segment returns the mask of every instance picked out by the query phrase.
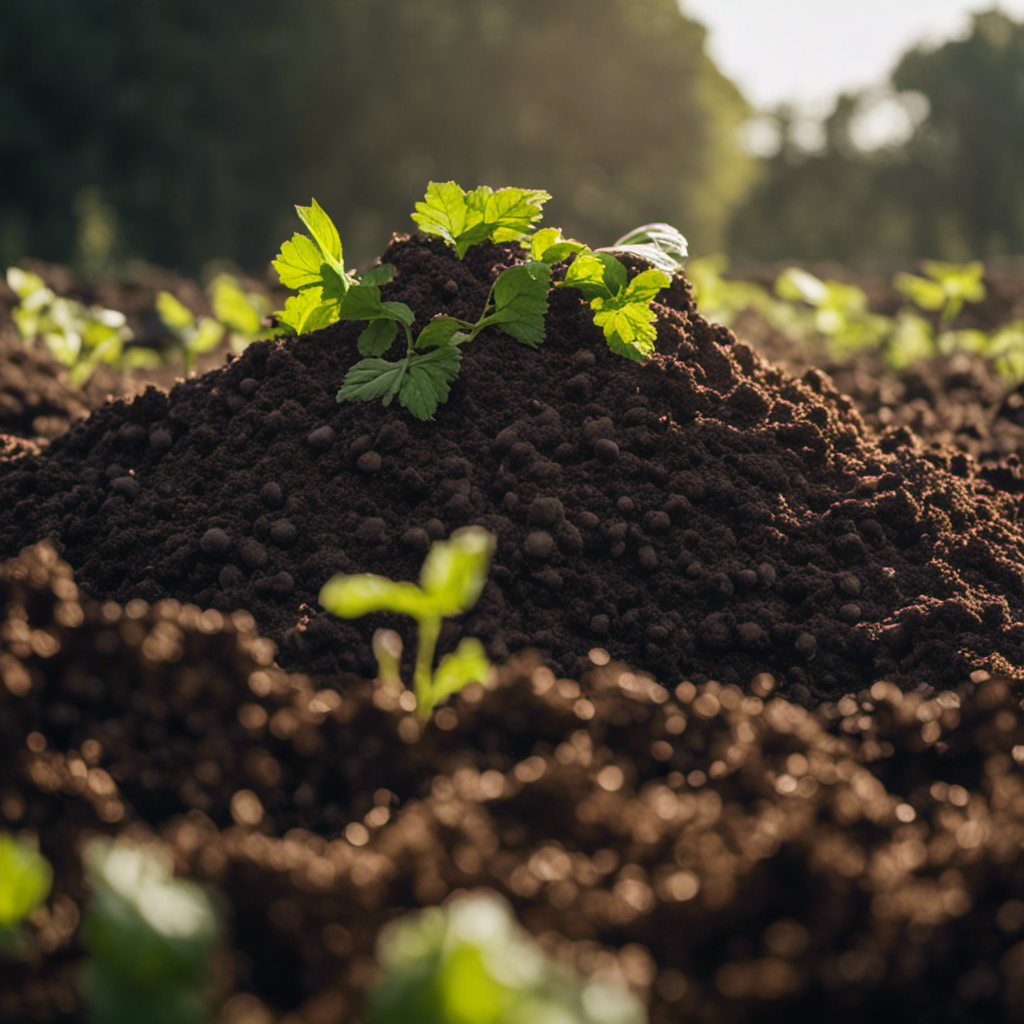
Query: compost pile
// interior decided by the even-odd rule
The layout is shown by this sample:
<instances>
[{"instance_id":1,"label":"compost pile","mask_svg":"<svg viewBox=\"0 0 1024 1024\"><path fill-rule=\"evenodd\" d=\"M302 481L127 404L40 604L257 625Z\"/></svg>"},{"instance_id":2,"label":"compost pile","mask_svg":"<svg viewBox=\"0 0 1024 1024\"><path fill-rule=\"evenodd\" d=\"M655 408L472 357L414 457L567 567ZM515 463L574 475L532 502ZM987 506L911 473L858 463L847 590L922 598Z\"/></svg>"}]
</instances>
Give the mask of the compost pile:
<instances>
[{"instance_id":1,"label":"compost pile","mask_svg":"<svg viewBox=\"0 0 1024 1024\"><path fill-rule=\"evenodd\" d=\"M429 423L377 404L337 404L334 393L355 356L356 324L342 324L286 342L259 342L219 371L103 409L38 457L9 464L0 478L0 501L13 512L0 528L0 553L10 556L42 538L56 542L87 593L117 600L173 598L224 611L245 608L279 648L282 667L337 681L372 672L368 638L380 621L335 622L317 607L318 590L334 572L372 572L414 579L430 542L469 522L489 528L498 540L492 576L480 604L458 625L500 659L529 646L538 649L558 674L578 674L594 645L673 684L686 678L742 684L762 670L776 674L786 695L808 707L891 675L901 688L956 685L976 666L1014 673L1024 662L1024 541L1016 503L977 477L973 461L949 450L922 450L910 430L868 434L851 404L816 370L795 381L697 314L682 276L661 297L657 355L639 366L611 353L576 291L553 288L545 343L536 352L492 331L468 347L450 399ZM397 239L382 258L399 269L384 298L409 303L423 321L440 311L474 319L496 274L518 256L516 246L478 245L461 263L440 239Z\"/></svg>"},{"instance_id":2,"label":"compost pile","mask_svg":"<svg viewBox=\"0 0 1024 1024\"><path fill-rule=\"evenodd\" d=\"M338 405L334 393L356 354L357 325L341 324L291 340L256 343L220 370L105 407L46 448L0 461L0 554L11 559L0 574L0 827L32 830L56 869L54 896L33 926L41 956L28 965L0 965L0 1020L78 1021L76 928L85 898L78 857L84 835L129 832L168 845L182 870L225 893L229 933L219 978L230 993L222 1024L323 1024L356 1019L381 925L403 912L482 885L506 895L532 934L583 971L617 974L648 999L654 1024L820 1018L861 1022L869 1012L930 1021L1014 1020L1024 1008L1023 721L1017 682L1024 668L1024 539L1018 495L953 448L926 447L904 426L876 434L820 371L794 379L697 313L682 275L659 296L657 355L640 365L611 354L577 292L553 289L545 343L535 352L489 330L468 346L450 398L430 423L375 403ZM446 628L440 648L477 635L501 667L494 689L471 688L421 728L401 695L372 685L371 633L385 624L412 638L401 619L332 620L317 605L318 590L335 571L414 579L431 542L473 522L498 537L491 577L476 608ZM397 238L381 259L399 269L383 298L409 303L422 322L439 311L475 320L496 274L523 255L515 245L479 244L460 262L440 240Z\"/></svg>"}]
</instances>

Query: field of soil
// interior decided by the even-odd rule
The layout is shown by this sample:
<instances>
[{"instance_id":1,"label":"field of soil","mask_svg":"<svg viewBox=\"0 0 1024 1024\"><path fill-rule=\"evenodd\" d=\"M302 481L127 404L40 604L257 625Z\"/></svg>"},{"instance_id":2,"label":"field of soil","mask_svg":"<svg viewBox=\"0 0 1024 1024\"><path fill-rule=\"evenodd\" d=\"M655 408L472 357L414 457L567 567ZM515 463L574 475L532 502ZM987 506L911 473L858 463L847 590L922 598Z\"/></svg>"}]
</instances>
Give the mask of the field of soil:
<instances>
[{"instance_id":1,"label":"field of soil","mask_svg":"<svg viewBox=\"0 0 1024 1024\"><path fill-rule=\"evenodd\" d=\"M334 394L355 356L359 325L342 323L299 338L259 342L200 377L108 401L68 387L48 360L10 343L0 351L0 799L0 829L32 832L55 869L54 893L29 926L37 954L27 963L0 962L0 1020L31 1024L80 1021L77 925L86 901L79 852L91 834L130 834L167 847L180 871L222 894L228 934L216 968L221 1024L330 1024L358 1020L382 924L461 890L497 890L547 949L585 973L620 977L647 1002L652 1024L889 1019L926 1023L1016 1021L1024 1011L1024 712L1019 691L1024 674L1024 404L979 359L955 356L895 376L873 361L802 369L762 324L731 331L704 321L682 274L658 298L657 354L642 365L612 355L576 291L553 288L544 344L535 352L489 329L466 348L459 378L432 423L377 403L338 405ZM374 684L370 636L386 624L414 646L408 620L382 615L346 622L325 614L316 597L331 574L369 572L413 581L431 543L472 522L498 538L491 573L478 605L442 631L441 651L478 636L498 667L493 687L471 686L421 727L404 697ZM474 246L461 262L441 240L397 237L380 259L399 268L383 298L410 304L421 325L438 312L475 320L497 273L524 256L516 244Z\"/></svg>"}]
</instances>

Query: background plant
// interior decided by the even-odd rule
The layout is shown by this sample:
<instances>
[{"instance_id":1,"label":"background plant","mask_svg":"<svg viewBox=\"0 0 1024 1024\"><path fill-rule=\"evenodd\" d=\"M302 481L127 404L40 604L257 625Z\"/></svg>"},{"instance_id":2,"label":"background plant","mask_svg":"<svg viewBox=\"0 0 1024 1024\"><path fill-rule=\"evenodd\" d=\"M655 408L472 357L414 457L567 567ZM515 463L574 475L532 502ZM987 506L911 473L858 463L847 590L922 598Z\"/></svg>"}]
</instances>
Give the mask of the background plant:
<instances>
[{"instance_id":1,"label":"background plant","mask_svg":"<svg viewBox=\"0 0 1024 1024\"><path fill-rule=\"evenodd\" d=\"M0 834L0 954L16 955L21 951L22 945L19 926L48 896L52 882L52 871L49 864L39 853L35 847L6 834Z\"/></svg>"},{"instance_id":2,"label":"background plant","mask_svg":"<svg viewBox=\"0 0 1024 1024\"><path fill-rule=\"evenodd\" d=\"M506 901L490 893L474 893L455 898L442 907L434 907L401 918L383 932L378 943L379 976L368 998L366 1024L609 1024L644 1024L647 1016L639 1002L623 987L603 981L582 982L548 958L517 924Z\"/></svg>"},{"instance_id":3,"label":"background plant","mask_svg":"<svg viewBox=\"0 0 1024 1024\"><path fill-rule=\"evenodd\" d=\"M391 612L410 616L417 622L418 634L413 683L420 719L426 720L437 703L473 681L486 681L491 667L481 643L473 638L463 638L454 652L446 655L434 670L433 660L443 618L464 613L476 604L485 583L496 539L482 527L470 526L452 532L450 540L434 542L421 568L420 583L395 582L375 574L337 575L326 583L320 593L319 602L331 613L344 618L357 618L375 612ZM400 645L395 649L394 640L378 637L374 645L381 679L390 680L396 676Z\"/></svg>"}]
</instances>

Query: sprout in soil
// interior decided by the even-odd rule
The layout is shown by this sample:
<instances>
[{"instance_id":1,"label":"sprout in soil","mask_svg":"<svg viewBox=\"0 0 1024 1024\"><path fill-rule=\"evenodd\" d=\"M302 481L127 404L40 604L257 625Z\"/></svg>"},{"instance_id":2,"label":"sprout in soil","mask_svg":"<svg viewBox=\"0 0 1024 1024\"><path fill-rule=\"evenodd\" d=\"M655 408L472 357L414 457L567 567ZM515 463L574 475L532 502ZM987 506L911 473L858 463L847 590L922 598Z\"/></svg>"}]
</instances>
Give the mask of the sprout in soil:
<instances>
[{"instance_id":1,"label":"sprout in soil","mask_svg":"<svg viewBox=\"0 0 1024 1024\"><path fill-rule=\"evenodd\" d=\"M34 847L19 841L8 835L0 835L0 954L17 955L21 950L21 936L18 928L27 916L43 903L51 888L52 872L49 864Z\"/></svg>"},{"instance_id":2,"label":"sprout in soil","mask_svg":"<svg viewBox=\"0 0 1024 1024\"><path fill-rule=\"evenodd\" d=\"M476 604L484 585L496 539L482 527L471 526L455 531L447 542L435 542L426 556L420 575L420 585L393 581L375 574L337 575L324 584L319 597L321 605L340 618L357 618L373 612L387 611L410 615L418 624L418 641L414 675L414 689L420 718L426 721L436 703L474 681L485 682L491 667L480 641L467 637L433 669L434 655L443 617L465 613ZM401 643L392 631L378 631L374 638L374 652L378 661L379 677L383 682L398 679Z\"/></svg>"}]
</instances>

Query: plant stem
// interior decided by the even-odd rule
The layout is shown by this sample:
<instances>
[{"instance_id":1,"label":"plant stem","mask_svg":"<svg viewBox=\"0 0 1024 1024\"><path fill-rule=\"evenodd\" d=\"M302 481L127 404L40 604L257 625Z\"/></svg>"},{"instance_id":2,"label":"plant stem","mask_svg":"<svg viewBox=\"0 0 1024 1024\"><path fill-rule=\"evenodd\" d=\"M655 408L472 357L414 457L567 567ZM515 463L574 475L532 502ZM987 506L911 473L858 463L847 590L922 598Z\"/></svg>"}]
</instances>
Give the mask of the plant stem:
<instances>
[{"instance_id":1,"label":"plant stem","mask_svg":"<svg viewBox=\"0 0 1024 1024\"><path fill-rule=\"evenodd\" d=\"M434 702L432 693L433 661L442 621L440 616L427 616L419 620L417 656L414 673L414 685L417 701L418 715L424 720L429 717Z\"/></svg>"}]
</instances>

